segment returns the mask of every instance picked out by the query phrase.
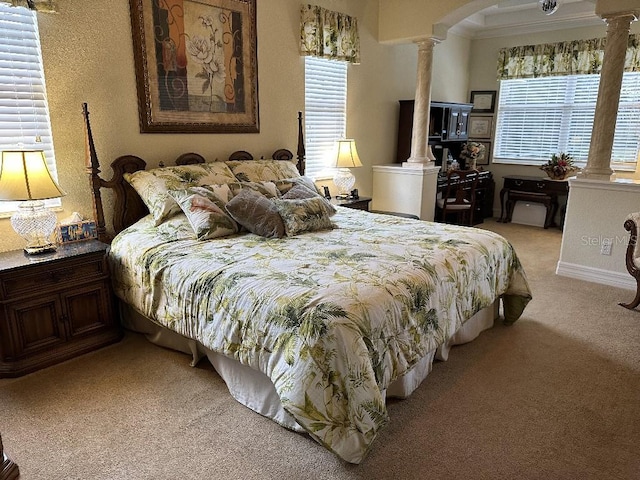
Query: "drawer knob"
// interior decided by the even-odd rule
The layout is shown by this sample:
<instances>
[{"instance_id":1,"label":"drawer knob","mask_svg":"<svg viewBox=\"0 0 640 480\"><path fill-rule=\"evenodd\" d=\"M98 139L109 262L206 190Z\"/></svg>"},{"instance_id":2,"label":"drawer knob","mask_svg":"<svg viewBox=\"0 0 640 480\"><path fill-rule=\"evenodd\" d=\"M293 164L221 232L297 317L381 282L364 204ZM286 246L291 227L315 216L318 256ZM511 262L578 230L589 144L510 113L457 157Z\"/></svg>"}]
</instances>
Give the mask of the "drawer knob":
<instances>
[{"instance_id":1,"label":"drawer knob","mask_svg":"<svg viewBox=\"0 0 640 480\"><path fill-rule=\"evenodd\" d=\"M523 182L522 180L515 180L515 185L519 187L520 186L524 183Z\"/></svg>"}]
</instances>

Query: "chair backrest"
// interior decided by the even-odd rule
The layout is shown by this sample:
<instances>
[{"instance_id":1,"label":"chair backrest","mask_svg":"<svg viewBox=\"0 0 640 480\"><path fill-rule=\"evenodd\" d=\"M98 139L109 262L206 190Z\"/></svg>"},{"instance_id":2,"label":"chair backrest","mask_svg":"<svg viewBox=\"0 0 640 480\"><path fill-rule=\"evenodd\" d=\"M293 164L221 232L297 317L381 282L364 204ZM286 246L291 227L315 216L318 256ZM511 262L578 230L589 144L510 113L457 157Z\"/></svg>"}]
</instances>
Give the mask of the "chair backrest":
<instances>
[{"instance_id":1,"label":"chair backrest","mask_svg":"<svg viewBox=\"0 0 640 480\"><path fill-rule=\"evenodd\" d=\"M442 218L445 219L447 214L448 209L450 212L464 210L469 210L468 223L472 225L473 219L473 211L475 207L476 199L476 188L480 175L479 170L452 170L447 173L447 181L442 199Z\"/></svg>"},{"instance_id":2,"label":"chair backrest","mask_svg":"<svg viewBox=\"0 0 640 480\"><path fill-rule=\"evenodd\" d=\"M448 172L446 186L443 198L446 207L454 205L463 206L469 205L472 209L475 203L475 194L476 188L479 178L479 170L471 169L473 170L453 170Z\"/></svg>"}]
</instances>

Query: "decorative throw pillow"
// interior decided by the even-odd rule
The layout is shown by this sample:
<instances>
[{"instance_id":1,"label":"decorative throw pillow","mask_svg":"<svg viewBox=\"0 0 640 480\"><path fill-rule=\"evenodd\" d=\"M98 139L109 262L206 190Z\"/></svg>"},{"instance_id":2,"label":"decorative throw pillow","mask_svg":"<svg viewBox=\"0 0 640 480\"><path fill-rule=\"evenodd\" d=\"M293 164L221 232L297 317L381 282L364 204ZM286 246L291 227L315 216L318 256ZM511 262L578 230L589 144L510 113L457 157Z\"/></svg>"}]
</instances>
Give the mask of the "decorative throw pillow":
<instances>
[{"instance_id":1,"label":"decorative throw pillow","mask_svg":"<svg viewBox=\"0 0 640 480\"><path fill-rule=\"evenodd\" d=\"M170 190L168 193L180 206L192 227L196 235L197 239L202 240L216 238L226 236L238 232L238 226L235 222L225 211L225 202L211 190L205 187L190 187L184 190Z\"/></svg>"},{"instance_id":2,"label":"decorative throw pillow","mask_svg":"<svg viewBox=\"0 0 640 480\"><path fill-rule=\"evenodd\" d=\"M273 201L283 221L286 235L293 236L303 232L330 229L334 228L334 224L331 221L324 204L326 200L320 197L303 199L275 199Z\"/></svg>"},{"instance_id":3,"label":"decorative throw pillow","mask_svg":"<svg viewBox=\"0 0 640 480\"><path fill-rule=\"evenodd\" d=\"M157 228L158 232L168 241L183 240L193 240L197 239L196 234L185 214L179 213L161 223Z\"/></svg>"},{"instance_id":4,"label":"decorative throw pillow","mask_svg":"<svg viewBox=\"0 0 640 480\"><path fill-rule=\"evenodd\" d=\"M243 161L239 160L225 162L239 181L247 182L272 181L296 177L300 176L295 163L291 161L269 159L271 160L247 160Z\"/></svg>"},{"instance_id":5,"label":"decorative throw pillow","mask_svg":"<svg viewBox=\"0 0 640 480\"><path fill-rule=\"evenodd\" d=\"M228 202L226 206L226 210L233 219L252 233L269 238L281 238L285 235L284 224L273 201L252 189L242 189L239 193Z\"/></svg>"},{"instance_id":6,"label":"decorative throw pillow","mask_svg":"<svg viewBox=\"0 0 640 480\"><path fill-rule=\"evenodd\" d=\"M298 184L293 187L286 193L280 198L285 199L298 199L315 198L319 198L322 200L325 207L328 215L331 216L335 214L336 210L334 206L326 199L314 191L312 191L306 186L302 184Z\"/></svg>"},{"instance_id":7,"label":"decorative throw pillow","mask_svg":"<svg viewBox=\"0 0 640 480\"><path fill-rule=\"evenodd\" d=\"M301 184L305 186L316 193L320 194L319 190L312 179L306 176L301 176L279 180L275 180L274 182L281 194L284 194L294 186Z\"/></svg>"},{"instance_id":8,"label":"decorative throw pillow","mask_svg":"<svg viewBox=\"0 0 640 480\"><path fill-rule=\"evenodd\" d=\"M236 196L241 190L248 189L252 190L268 198L277 198L281 195L273 182L266 181L252 182L243 182L236 181L234 182L230 182L228 185L231 190L231 195Z\"/></svg>"},{"instance_id":9,"label":"decorative throw pillow","mask_svg":"<svg viewBox=\"0 0 640 480\"><path fill-rule=\"evenodd\" d=\"M232 199L234 195L229 184L225 182L225 184L202 185L202 187L212 191L221 200L226 204L230 200Z\"/></svg>"},{"instance_id":10,"label":"decorative throw pillow","mask_svg":"<svg viewBox=\"0 0 640 480\"><path fill-rule=\"evenodd\" d=\"M178 190L193 186L198 186L210 184L221 184L236 181L235 177L227 165L223 161L210 163L158 168L147 171L142 170L132 173L125 173L124 178L137 192L149 210L153 217L156 226L166 219L180 212L180 208L172 197L168 194L169 190Z\"/></svg>"}]
</instances>

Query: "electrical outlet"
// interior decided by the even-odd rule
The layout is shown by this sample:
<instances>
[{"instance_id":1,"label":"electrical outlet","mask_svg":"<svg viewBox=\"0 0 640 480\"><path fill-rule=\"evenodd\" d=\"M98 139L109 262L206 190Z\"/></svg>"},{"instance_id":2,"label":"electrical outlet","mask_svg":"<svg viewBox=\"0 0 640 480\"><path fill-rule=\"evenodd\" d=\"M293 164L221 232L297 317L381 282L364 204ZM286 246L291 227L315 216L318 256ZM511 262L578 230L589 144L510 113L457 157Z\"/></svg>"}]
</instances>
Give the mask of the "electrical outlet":
<instances>
[{"instance_id":1,"label":"electrical outlet","mask_svg":"<svg viewBox=\"0 0 640 480\"><path fill-rule=\"evenodd\" d=\"M602 241L601 250L601 255L611 255L612 249L612 239L608 238L604 238Z\"/></svg>"}]
</instances>

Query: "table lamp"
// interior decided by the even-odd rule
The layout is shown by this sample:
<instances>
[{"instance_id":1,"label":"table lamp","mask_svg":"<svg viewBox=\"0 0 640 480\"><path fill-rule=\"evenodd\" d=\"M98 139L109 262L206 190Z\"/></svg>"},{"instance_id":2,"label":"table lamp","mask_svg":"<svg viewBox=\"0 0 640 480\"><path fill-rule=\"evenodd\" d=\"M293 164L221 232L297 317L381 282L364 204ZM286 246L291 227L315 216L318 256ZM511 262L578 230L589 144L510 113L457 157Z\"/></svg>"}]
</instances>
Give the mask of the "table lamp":
<instances>
[{"instance_id":1,"label":"table lamp","mask_svg":"<svg viewBox=\"0 0 640 480\"><path fill-rule=\"evenodd\" d=\"M48 169L43 150L16 150L2 152L0 163L0 201L21 201L16 212L11 216L11 224L15 231L26 240L27 244L24 249L27 254L36 254L55 250L57 245L50 240L57 223L56 215L50 210L44 207L44 199L61 197L65 195L52 177Z\"/></svg>"},{"instance_id":2,"label":"table lamp","mask_svg":"<svg viewBox=\"0 0 640 480\"><path fill-rule=\"evenodd\" d=\"M339 191L339 195L335 198L350 198L350 193L355 183L355 178L349 169L355 167L361 167L362 165L358 155L354 139L342 139L337 142L337 153L334 165L337 169L333 181Z\"/></svg>"}]
</instances>

